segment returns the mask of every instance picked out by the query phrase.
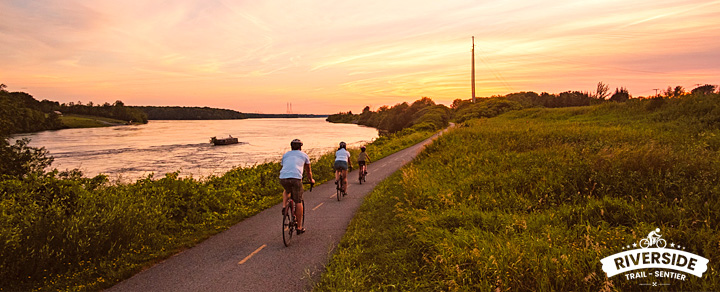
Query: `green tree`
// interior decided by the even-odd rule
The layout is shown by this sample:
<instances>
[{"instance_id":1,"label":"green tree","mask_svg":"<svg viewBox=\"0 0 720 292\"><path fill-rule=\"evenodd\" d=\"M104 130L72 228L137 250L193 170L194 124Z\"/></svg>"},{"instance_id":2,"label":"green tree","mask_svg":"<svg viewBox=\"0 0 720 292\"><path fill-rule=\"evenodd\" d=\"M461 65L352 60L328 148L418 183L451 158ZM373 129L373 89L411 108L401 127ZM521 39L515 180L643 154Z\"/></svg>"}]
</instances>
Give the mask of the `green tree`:
<instances>
[{"instance_id":1,"label":"green tree","mask_svg":"<svg viewBox=\"0 0 720 292\"><path fill-rule=\"evenodd\" d=\"M605 84L602 82L598 82L595 95L593 97L597 99L604 100L609 96L609 85Z\"/></svg>"},{"instance_id":2,"label":"green tree","mask_svg":"<svg viewBox=\"0 0 720 292\"><path fill-rule=\"evenodd\" d=\"M620 88L616 88L615 93L611 96L609 100L611 101L620 102L624 102L629 100L630 96L629 92L626 88L622 87Z\"/></svg>"},{"instance_id":3,"label":"green tree","mask_svg":"<svg viewBox=\"0 0 720 292\"><path fill-rule=\"evenodd\" d=\"M698 87L697 87L690 92L693 94L701 94L705 95L714 93L717 86L709 84L706 84Z\"/></svg>"},{"instance_id":4,"label":"green tree","mask_svg":"<svg viewBox=\"0 0 720 292\"><path fill-rule=\"evenodd\" d=\"M44 147L40 148L36 148L28 146L30 140L26 138L16 141L14 145L10 144L5 137L0 138L0 161L4 161L0 165L0 177L5 176L9 176L19 178L32 173L42 173L47 166L51 165L53 158L48 156L48 153Z\"/></svg>"}]
</instances>

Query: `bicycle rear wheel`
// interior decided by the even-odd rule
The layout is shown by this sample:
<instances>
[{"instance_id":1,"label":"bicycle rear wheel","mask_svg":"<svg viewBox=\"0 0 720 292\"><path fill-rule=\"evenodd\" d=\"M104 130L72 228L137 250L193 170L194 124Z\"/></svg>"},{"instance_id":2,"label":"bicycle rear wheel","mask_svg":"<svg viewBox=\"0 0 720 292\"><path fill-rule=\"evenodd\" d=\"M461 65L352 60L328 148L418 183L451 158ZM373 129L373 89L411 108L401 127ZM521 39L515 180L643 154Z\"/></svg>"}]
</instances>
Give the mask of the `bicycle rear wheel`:
<instances>
[{"instance_id":1,"label":"bicycle rear wheel","mask_svg":"<svg viewBox=\"0 0 720 292\"><path fill-rule=\"evenodd\" d=\"M289 244L295 231L295 222L293 221L293 217L294 209L291 204L289 204L283 217L283 228L282 232L284 245L287 247Z\"/></svg>"},{"instance_id":2,"label":"bicycle rear wheel","mask_svg":"<svg viewBox=\"0 0 720 292\"><path fill-rule=\"evenodd\" d=\"M342 181L341 179L338 183L337 187L336 185L337 200L339 201L341 200L342 192Z\"/></svg>"}]
</instances>

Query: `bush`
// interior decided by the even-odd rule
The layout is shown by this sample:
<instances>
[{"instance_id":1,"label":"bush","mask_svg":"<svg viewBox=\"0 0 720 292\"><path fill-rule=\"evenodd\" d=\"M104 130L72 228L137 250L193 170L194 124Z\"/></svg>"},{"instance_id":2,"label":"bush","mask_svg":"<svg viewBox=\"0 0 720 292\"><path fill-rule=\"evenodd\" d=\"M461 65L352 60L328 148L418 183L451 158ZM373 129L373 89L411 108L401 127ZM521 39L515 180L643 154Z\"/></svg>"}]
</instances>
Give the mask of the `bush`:
<instances>
[{"instance_id":1,"label":"bush","mask_svg":"<svg viewBox=\"0 0 720 292\"><path fill-rule=\"evenodd\" d=\"M506 112L514 110L518 110L523 107L517 102L499 99L490 99L488 100L483 100L462 109L455 114L455 120L460 123L464 122L471 119L480 118L487 118L494 117Z\"/></svg>"}]
</instances>

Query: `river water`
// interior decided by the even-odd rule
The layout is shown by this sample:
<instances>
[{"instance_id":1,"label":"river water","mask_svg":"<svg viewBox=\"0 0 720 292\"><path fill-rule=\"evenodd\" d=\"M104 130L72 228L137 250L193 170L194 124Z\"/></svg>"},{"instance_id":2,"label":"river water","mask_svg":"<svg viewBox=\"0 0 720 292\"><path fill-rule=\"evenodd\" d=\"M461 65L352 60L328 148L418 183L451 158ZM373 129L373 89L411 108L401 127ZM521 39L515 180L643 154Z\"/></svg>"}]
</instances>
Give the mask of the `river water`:
<instances>
[{"instance_id":1,"label":"river water","mask_svg":"<svg viewBox=\"0 0 720 292\"><path fill-rule=\"evenodd\" d=\"M130 181L153 173L157 176L179 170L182 176L192 176L196 178L222 174L236 166L248 166L264 162L279 161L283 153L290 150L290 141L296 137L304 142L303 150L312 157L317 157L336 148L340 141L346 141L350 147L367 143L378 137L377 129L350 124L332 124L321 118L301 118L297 119L268 119L173 121L151 120L148 124L84 129L68 129L17 135L12 139L30 138L32 147L45 147L55 159L51 168L62 170L79 168L86 176L94 176L101 173L109 175L111 180ZM229 135L239 138L240 144L220 146L213 146L209 141L212 136L225 137Z\"/></svg>"}]
</instances>

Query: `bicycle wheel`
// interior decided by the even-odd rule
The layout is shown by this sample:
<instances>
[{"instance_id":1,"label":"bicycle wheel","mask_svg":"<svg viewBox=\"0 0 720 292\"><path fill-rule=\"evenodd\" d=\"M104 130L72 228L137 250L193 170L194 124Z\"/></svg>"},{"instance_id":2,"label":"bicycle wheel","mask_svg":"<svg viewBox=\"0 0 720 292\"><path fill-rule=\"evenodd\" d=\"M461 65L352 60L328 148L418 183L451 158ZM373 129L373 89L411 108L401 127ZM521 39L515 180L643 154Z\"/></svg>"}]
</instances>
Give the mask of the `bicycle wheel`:
<instances>
[{"instance_id":1,"label":"bicycle wheel","mask_svg":"<svg viewBox=\"0 0 720 292\"><path fill-rule=\"evenodd\" d=\"M339 201L341 200L342 192L342 180L343 179L339 180L337 185L336 186L337 196L337 200Z\"/></svg>"},{"instance_id":2,"label":"bicycle wheel","mask_svg":"<svg viewBox=\"0 0 720 292\"><path fill-rule=\"evenodd\" d=\"M645 248L646 248L650 247L650 243L648 239L641 239L639 243L640 247L644 249Z\"/></svg>"},{"instance_id":3,"label":"bicycle wheel","mask_svg":"<svg viewBox=\"0 0 720 292\"><path fill-rule=\"evenodd\" d=\"M661 248L665 248L666 246L666 241L663 239L659 239L656 243L656 247Z\"/></svg>"},{"instance_id":4,"label":"bicycle wheel","mask_svg":"<svg viewBox=\"0 0 720 292\"><path fill-rule=\"evenodd\" d=\"M284 216L283 217L283 228L282 232L283 236L283 240L285 247L289 246L289 244L295 230L295 222L293 221L293 217L294 209L292 208L292 204L289 203Z\"/></svg>"}]
</instances>

